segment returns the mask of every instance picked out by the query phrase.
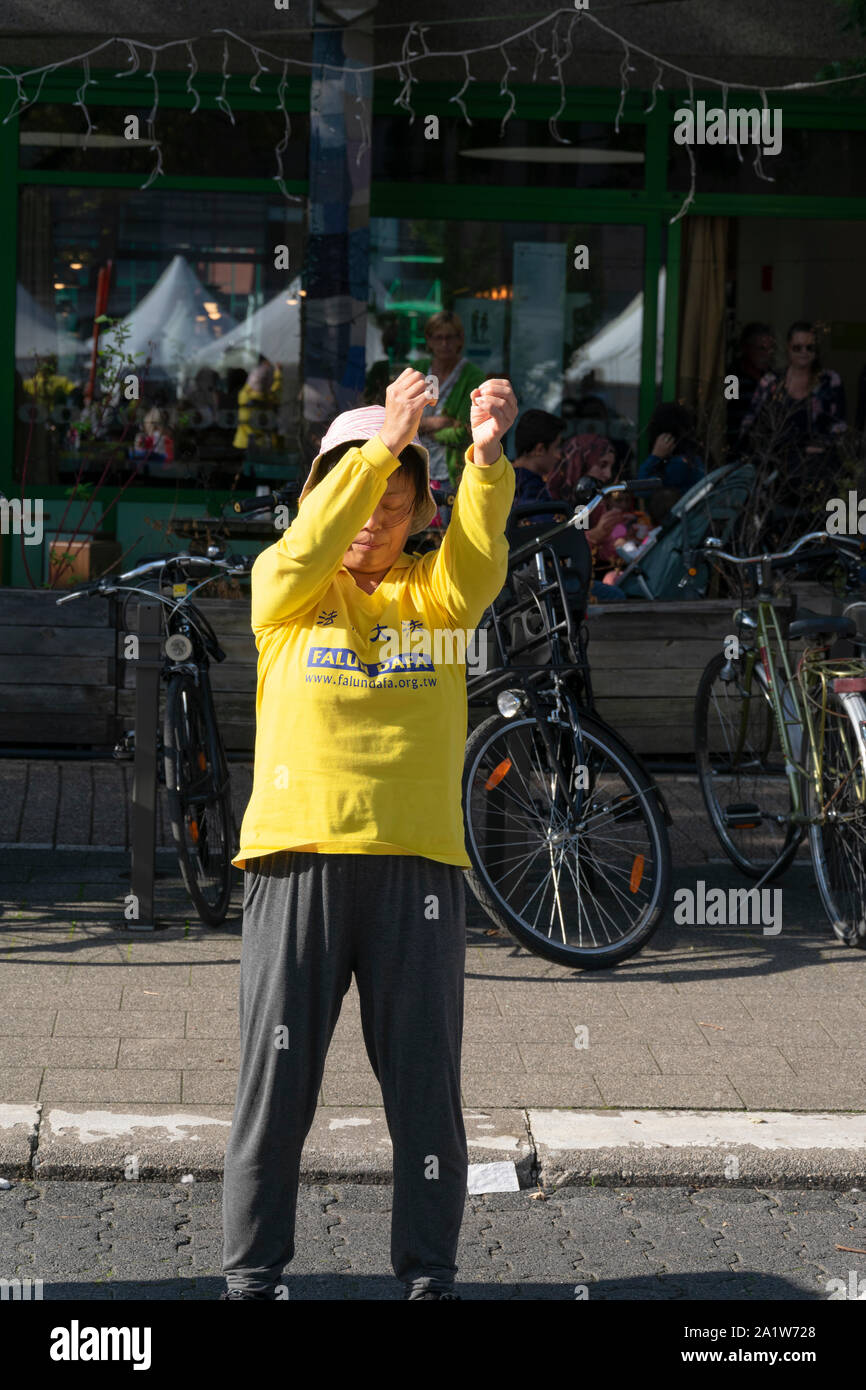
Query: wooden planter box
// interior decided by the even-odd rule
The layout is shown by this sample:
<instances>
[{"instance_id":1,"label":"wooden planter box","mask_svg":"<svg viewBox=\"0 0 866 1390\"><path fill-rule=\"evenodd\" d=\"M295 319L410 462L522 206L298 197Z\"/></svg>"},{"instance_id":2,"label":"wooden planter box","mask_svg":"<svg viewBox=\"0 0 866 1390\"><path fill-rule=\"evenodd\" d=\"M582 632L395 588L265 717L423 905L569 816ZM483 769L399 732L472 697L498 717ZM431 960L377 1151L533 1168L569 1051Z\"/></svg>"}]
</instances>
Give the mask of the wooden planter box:
<instances>
[{"instance_id":1,"label":"wooden planter box","mask_svg":"<svg viewBox=\"0 0 866 1390\"><path fill-rule=\"evenodd\" d=\"M57 607L55 592L0 589L0 743L35 746L74 745L110 747L134 719L134 664L123 659L122 633L114 628L114 606L101 599L82 599ZM589 655L597 706L601 715L643 755L689 758L692 754L694 697L702 669L733 630L731 600L708 600L693 602L626 602L589 608ZM250 626L249 600L201 599L197 602L211 623L229 659L210 668L217 712L227 750L252 756L255 734L256 649ZM798 585L798 603L817 611L841 611L841 605L816 586Z\"/></svg>"},{"instance_id":2,"label":"wooden planter box","mask_svg":"<svg viewBox=\"0 0 866 1390\"><path fill-rule=\"evenodd\" d=\"M111 606L103 599L82 599L57 607L58 594L40 590L0 589L0 743L26 746L63 745L103 746L113 744L115 737L116 669L116 639Z\"/></svg>"}]
</instances>

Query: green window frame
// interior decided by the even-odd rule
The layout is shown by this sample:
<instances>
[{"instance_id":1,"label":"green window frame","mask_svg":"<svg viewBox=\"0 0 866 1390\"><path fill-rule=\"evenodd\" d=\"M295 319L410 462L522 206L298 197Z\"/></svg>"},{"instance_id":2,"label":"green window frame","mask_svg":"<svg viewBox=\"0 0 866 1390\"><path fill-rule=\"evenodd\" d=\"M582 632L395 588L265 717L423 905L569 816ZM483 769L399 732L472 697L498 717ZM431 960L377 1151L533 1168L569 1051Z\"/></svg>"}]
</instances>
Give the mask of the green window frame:
<instances>
[{"instance_id":1,"label":"green window frame","mask_svg":"<svg viewBox=\"0 0 866 1390\"><path fill-rule=\"evenodd\" d=\"M569 88L559 119L643 124L646 129L644 189L640 190L484 189L425 183L423 196L438 217L479 220L541 220L553 222L620 223L642 226L645 238L643 343L638 429L645 428L657 398L655 375L658 277L663 264L667 271L661 396L676 393L682 219L670 222L682 205L684 193L667 189L667 164L675 110L689 99L686 90L659 91L649 111L650 93L634 88L622 100L618 89ZM16 93L11 81L0 104L0 403L0 490L13 496L14 367L18 191L21 186L46 184L108 188L141 188L140 174L82 174L18 169L18 118L1 121L12 108ZM768 194L696 194L687 215L765 216L866 220L866 198L774 195L770 184ZM771 94L787 126L817 129L866 129L866 110L830 87L817 96ZM152 104L152 85L146 77L118 78L113 71L100 70L86 93L87 105L139 106ZM274 180L164 175L149 186L168 190L272 193ZM371 217L418 217L419 185L390 182L371 185ZM512 85L515 118L548 121L560 106L559 85ZM453 98L458 87L450 83L418 83L412 98L417 130L423 114L463 120ZM247 78L234 78L227 90L233 111L272 109L276 104L278 79L260 74L260 93L251 91ZM502 118L508 106L497 83L476 82L463 98L469 116ZM160 76L160 108L191 111L195 98L187 91L185 74L173 73ZM74 104L84 75L58 71L45 81L40 101ZM194 78L201 109L218 111L222 74L201 72ZM286 108L290 112L309 111L310 78L292 78L286 83ZM376 80L373 115L394 114L400 83ZM229 493L186 488L177 490L177 501L219 506ZM166 500L162 489L136 488L134 498L143 502ZM285 180L290 193L307 196L308 180ZM696 91L694 96L719 105L719 90ZM0 583L8 583L10 547L6 546ZM45 498L65 496L64 487L45 487ZM105 488L105 501L110 501L119 489Z\"/></svg>"}]
</instances>

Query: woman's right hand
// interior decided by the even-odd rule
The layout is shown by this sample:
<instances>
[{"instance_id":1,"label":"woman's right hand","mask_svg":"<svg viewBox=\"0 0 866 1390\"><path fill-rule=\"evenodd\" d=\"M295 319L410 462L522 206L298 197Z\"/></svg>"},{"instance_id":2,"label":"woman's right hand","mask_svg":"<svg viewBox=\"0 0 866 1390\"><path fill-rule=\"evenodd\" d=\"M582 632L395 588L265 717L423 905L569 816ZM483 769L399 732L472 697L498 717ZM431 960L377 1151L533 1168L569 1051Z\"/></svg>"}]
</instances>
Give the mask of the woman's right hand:
<instances>
[{"instance_id":1,"label":"woman's right hand","mask_svg":"<svg viewBox=\"0 0 866 1390\"><path fill-rule=\"evenodd\" d=\"M385 418L378 436L394 456L398 456L417 434L424 407L429 403L424 375L412 368L406 368L386 390L385 403Z\"/></svg>"}]
</instances>

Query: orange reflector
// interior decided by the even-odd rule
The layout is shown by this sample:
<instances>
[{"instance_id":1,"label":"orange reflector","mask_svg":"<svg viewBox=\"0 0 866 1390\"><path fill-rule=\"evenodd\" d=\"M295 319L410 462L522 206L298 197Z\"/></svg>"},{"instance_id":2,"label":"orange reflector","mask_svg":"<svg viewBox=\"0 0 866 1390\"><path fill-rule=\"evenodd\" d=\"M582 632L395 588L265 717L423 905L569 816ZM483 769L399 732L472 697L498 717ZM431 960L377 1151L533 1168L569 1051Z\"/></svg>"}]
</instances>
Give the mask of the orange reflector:
<instances>
[{"instance_id":1,"label":"orange reflector","mask_svg":"<svg viewBox=\"0 0 866 1390\"><path fill-rule=\"evenodd\" d=\"M495 768L485 783L485 790L491 790L499 784L507 774L512 765L511 759L505 759Z\"/></svg>"},{"instance_id":2,"label":"orange reflector","mask_svg":"<svg viewBox=\"0 0 866 1390\"><path fill-rule=\"evenodd\" d=\"M196 821L191 821L189 826L191 837L196 844L198 842L199 834L198 826Z\"/></svg>"},{"instance_id":3,"label":"orange reflector","mask_svg":"<svg viewBox=\"0 0 866 1390\"><path fill-rule=\"evenodd\" d=\"M199 750L198 757L198 765L201 770L206 770L207 762L205 753L201 750Z\"/></svg>"},{"instance_id":4,"label":"orange reflector","mask_svg":"<svg viewBox=\"0 0 866 1390\"><path fill-rule=\"evenodd\" d=\"M636 893L642 880L645 864L645 860L643 855L637 855L633 861L630 877L629 885L631 893Z\"/></svg>"},{"instance_id":5,"label":"orange reflector","mask_svg":"<svg viewBox=\"0 0 866 1390\"><path fill-rule=\"evenodd\" d=\"M693 577L697 574L697 570L694 568L689 568L688 572L689 576Z\"/></svg>"}]
</instances>

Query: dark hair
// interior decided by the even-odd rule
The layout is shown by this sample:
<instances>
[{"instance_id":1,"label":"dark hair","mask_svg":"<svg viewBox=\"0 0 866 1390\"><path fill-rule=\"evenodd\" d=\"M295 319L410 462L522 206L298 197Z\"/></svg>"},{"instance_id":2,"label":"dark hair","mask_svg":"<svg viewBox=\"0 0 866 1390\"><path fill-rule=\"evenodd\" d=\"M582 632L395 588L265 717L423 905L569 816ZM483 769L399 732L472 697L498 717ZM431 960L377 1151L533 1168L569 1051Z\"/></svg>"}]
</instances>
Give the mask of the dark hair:
<instances>
[{"instance_id":1,"label":"dark hair","mask_svg":"<svg viewBox=\"0 0 866 1390\"><path fill-rule=\"evenodd\" d=\"M514 444L515 456L519 457L530 452L540 443L548 448L565 429L565 421L559 417L539 409L528 409L519 419L515 428Z\"/></svg>"},{"instance_id":2,"label":"dark hair","mask_svg":"<svg viewBox=\"0 0 866 1390\"><path fill-rule=\"evenodd\" d=\"M677 402L663 402L658 405L651 418L648 429L648 442L651 449L660 434L668 433L674 436L680 452L697 449L697 445L691 436L694 428L694 417L691 411Z\"/></svg>"},{"instance_id":3,"label":"dark hair","mask_svg":"<svg viewBox=\"0 0 866 1390\"><path fill-rule=\"evenodd\" d=\"M422 456L414 445L408 445L399 456L402 468L414 490L416 505L425 499L428 485L427 474ZM336 466L349 450L362 447L368 441L364 439L354 439L334 447L323 454L317 473L317 483Z\"/></svg>"},{"instance_id":4,"label":"dark hair","mask_svg":"<svg viewBox=\"0 0 866 1390\"><path fill-rule=\"evenodd\" d=\"M813 373L817 373L821 368L820 352L818 345L818 336L816 328L812 322L801 320L791 324L786 335L786 343L790 344L795 333L809 333L814 337L816 350L813 356L812 367Z\"/></svg>"},{"instance_id":5,"label":"dark hair","mask_svg":"<svg viewBox=\"0 0 866 1390\"><path fill-rule=\"evenodd\" d=\"M768 335L772 336L772 328L768 323L761 321L753 321L746 324L741 331L739 342L741 351L745 349L749 342L760 336Z\"/></svg>"}]
</instances>

